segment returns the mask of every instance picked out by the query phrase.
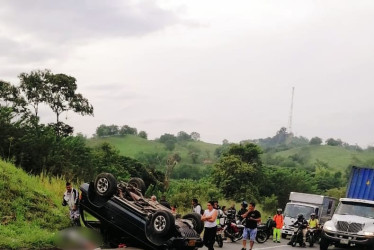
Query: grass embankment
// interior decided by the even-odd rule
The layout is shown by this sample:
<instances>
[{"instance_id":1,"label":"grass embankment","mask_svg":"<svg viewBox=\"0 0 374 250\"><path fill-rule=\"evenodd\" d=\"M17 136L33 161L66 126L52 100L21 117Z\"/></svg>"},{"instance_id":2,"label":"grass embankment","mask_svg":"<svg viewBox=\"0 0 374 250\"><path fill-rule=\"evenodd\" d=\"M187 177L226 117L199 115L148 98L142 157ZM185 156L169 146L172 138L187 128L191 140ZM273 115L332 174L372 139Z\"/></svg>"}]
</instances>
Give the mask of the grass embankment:
<instances>
[{"instance_id":1,"label":"grass embankment","mask_svg":"<svg viewBox=\"0 0 374 250\"><path fill-rule=\"evenodd\" d=\"M68 209L61 206L62 195L64 191L65 183L64 179L60 178L50 178L44 175L36 176L30 176L20 169L11 164L0 161L0 202L1 206L0 213L1 218L0 231L0 248L14 249L19 248L48 248L54 246L56 232L69 226Z\"/></svg>"},{"instance_id":2,"label":"grass embankment","mask_svg":"<svg viewBox=\"0 0 374 250\"><path fill-rule=\"evenodd\" d=\"M214 151L221 145L208 143L200 141L191 141L176 143L174 151L167 151L164 144L156 141L143 139L137 136L131 135L124 136L113 136L109 137L93 138L88 140L88 146L93 147L97 146L102 143L105 142L109 143L114 146L118 149L120 154L126 156L130 157L135 158L141 153L164 153L168 155L174 153L178 153L182 159L181 164L193 164L190 155L189 157L190 148L192 147L198 150L200 155L199 159L199 163L195 165L203 164L202 163L203 160L209 160L214 161Z\"/></svg>"},{"instance_id":3,"label":"grass embankment","mask_svg":"<svg viewBox=\"0 0 374 250\"><path fill-rule=\"evenodd\" d=\"M364 164L369 161L373 161L374 157L374 153L366 151L362 152L351 150L342 147L334 146L322 145L320 146L306 146L294 148L288 150L275 153L275 156L279 156L287 158L293 155L307 155L308 160L308 164L313 164L317 160L323 161L329 165L333 169L337 171L343 171L350 165L360 165Z\"/></svg>"}]
</instances>

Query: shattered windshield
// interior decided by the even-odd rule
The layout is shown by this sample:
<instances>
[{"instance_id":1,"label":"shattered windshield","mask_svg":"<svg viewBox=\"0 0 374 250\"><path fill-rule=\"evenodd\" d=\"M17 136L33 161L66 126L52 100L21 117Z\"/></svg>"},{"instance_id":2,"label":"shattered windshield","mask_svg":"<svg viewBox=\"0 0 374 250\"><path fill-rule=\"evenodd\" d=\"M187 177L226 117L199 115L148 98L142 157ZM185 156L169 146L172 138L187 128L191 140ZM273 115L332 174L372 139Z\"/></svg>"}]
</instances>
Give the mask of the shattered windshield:
<instances>
[{"instance_id":1,"label":"shattered windshield","mask_svg":"<svg viewBox=\"0 0 374 250\"><path fill-rule=\"evenodd\" d=\"M303 214L304 216L304 218L309 218L311 213L315 212L313 207L297 204L287 204L285 210L284 215L293 218L297 218L298 213L299 214Z\"/></svg>"},{"instance_id":2,"label":"shattered windshield","mask_svg":"<svg viewBox=\"0 0 374 250\"><path fill-rule=\"evenodd\" d=\"M374 204L370 204L353 202L342 201L339 205L335 213L337 214L344 215L354 215L369 218L374 218Z\"/></svg>"}]
</instances>

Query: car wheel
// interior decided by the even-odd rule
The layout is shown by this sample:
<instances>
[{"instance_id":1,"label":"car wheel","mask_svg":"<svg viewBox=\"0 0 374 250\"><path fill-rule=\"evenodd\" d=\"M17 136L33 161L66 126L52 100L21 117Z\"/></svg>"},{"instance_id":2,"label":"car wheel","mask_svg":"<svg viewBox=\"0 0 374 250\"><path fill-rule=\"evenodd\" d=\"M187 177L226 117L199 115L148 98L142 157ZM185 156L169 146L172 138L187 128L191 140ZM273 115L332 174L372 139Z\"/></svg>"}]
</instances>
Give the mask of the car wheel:
<instances>
[{"instance_id":1,"label":"car wheel","mask_svg":"<svg viewBox=\"0 0 374 250\"><path fill-rule=\"evenodd\" d=\"M171 226L175 224L175 222L174 218L172 214L166 211L158 211L154 213L151 220L151 227L152 233L157 234L155 235L163 236L169 233Z\"/></svg>"},{"instance_id":2,"label":"car wheel","mask_svg":"<svg viewBox=\"0 0 374 250\"><path fill-rule=\"evenodd\" d=\"M117 190L117 181L113 175L109 173L102 173L98 175L97 176L94 185L96 194L100 196L107 197L109 197L113 195Z\"/></svg>"},{"instance_id":3,"label":"car wheel","mask_svg":"<svg viewBox=\"0 0 374 250\"><path fill-rule=\"evenodd\" d=\"M267 239L268 238L266 233L263 231L258 231L256 237L257 238L255 238L258 243L264 243Z\"/></svg>"},{"instance_id":4,"label":"car wheel","mask_svg":"<svg viewBox=\"0 0 374 250\"><path fill-rule=\"evenodd\" d=\"M320 250L327 250L329 245L329 244L328 240L323 237L322 236L320 243Z\"/></svg>"},{"instance_id":5,"label":"car wheel","mask_svg":"<svg viewBox=\"0 0 374 250\"><path fill-rule=\"evenodd\" d=\"M287 238L287 234L283 233L282 232L281 236L284 240L285 239Z\"/></svg>"},{"instance_id":6,"label":"car wheel","mask_svg":"<svg viewBox=\"0 0 374 250\"><path fill-rule=\"evenodd\" d=\"M132 185L140 190L143 196L145 194L146 188L144 181L140 178L134 177L135 178L131 178L128 183Z\"/></svg>"},{"instance_id":7,"label":"car wheel","mask_svg":"<svg viewBox=\"0 0 374 250\"><path fill-rule=\"evenodd\" d=\"M190 213L183 216L182 219L186 219L191 220L193 225L193 229L200 235L204 228L204 224L201 220L201 215L197 213Z\"/></svg>"}]
</instances>

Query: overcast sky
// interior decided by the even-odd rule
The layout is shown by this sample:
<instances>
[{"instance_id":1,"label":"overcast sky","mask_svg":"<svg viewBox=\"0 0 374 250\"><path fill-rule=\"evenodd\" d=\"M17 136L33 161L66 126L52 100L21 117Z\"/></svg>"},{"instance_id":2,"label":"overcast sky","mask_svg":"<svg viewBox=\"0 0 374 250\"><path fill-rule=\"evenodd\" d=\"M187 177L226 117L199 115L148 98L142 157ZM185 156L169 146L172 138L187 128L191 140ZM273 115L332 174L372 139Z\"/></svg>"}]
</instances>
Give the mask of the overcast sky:
<instances>
[{"instance_id":1,"label":"overcast sky","mask_svg":"<svg viewBox=\"0 0 374 250\"><path fill-rule=\"evenodd\" d=\"M0 7L0 79L18 84L18 73L40 69L51 69L53 73L64 73L77 78L78 90L94 105L94 117L75 115L71 112L63 115L65 122L75 127L75 131L91 136L100 124L128 125L147 132L151 140L165 133L199 132L203 141L221 144L223 139L235 142L272 136L283 126L288 128L292 88L295 88L292 130L297 136L329 138L339 138L346 142L363 146L374 145L374 28L374 1L330 0L313 1L287 0L228 1L210 0L111 1L94 0L34 1L2 0ZM44 122L54 122L54 116L50 110L43 110L42 114Z\"/></svg>"}]
</instances>

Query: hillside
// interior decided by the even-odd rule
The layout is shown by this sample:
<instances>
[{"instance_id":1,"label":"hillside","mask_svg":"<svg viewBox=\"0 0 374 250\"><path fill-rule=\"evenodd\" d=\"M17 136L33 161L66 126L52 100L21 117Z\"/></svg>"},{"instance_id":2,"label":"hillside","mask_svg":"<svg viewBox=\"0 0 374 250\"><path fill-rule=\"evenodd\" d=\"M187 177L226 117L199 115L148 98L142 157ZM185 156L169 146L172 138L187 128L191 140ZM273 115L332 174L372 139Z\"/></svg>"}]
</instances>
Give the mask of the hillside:
<instances>
[{"instance_id":1,"label":"hillside","mask_svg":"<svg viewBox=\"0 0 374 250\"><path fill-rule=\"evenodd\" d=\"M302 161L304 166L315 164L316 160L322 161L328 164L328 166L335 170L343 171L350 165L365 165L369 162L374 161L374 152L368 151L361 151L350 150L343 147L323 145L319 146L313 145L315 146L309 145L307 146L297 147L284 151L278 152L273 154L273 157L277 157L299 159Z\"/></svg>"},{"instance_id":2,"label":"hillside","mask_svg":"<svg viewBox=\"0 0 374 250\"><path fill-rule=\"evenodd\" d=\"M37 177L28 175L23 171L8 163L0 161L0 202L1 206L0 213L1 218L0 233L0 248L46 248L54 246L55 234L60 229L65 228L69 225L68 212L66 208L61 206L61 199L65 184L63 180L58 178L49 178L42 175Z\"/></svg>"},{"instance_id":3,"label":"hillside","mask_svg":"<svg viewBox=\"0 0 374 250\"><path fill-rule=\"evenodd\" d=\"M209 160L213 162L215 158L214 153L215 151L220 145L202 142L203 141L191 141L181 142L177 143L173 151L167 151L164 144L156 141L144 139L134 135L128 135L124 136L98 137L88 139L88 145L92 147L96 146L104 142L110 143L118 149L121 155L130 157L135 158L141 153L164 153L168 154L177 153L181 156L182 159L181 164L191 164L193 163L189 154L191 148L199 153L198 164L202 164L204 160Z\"/></svg>"}]
</instances>

